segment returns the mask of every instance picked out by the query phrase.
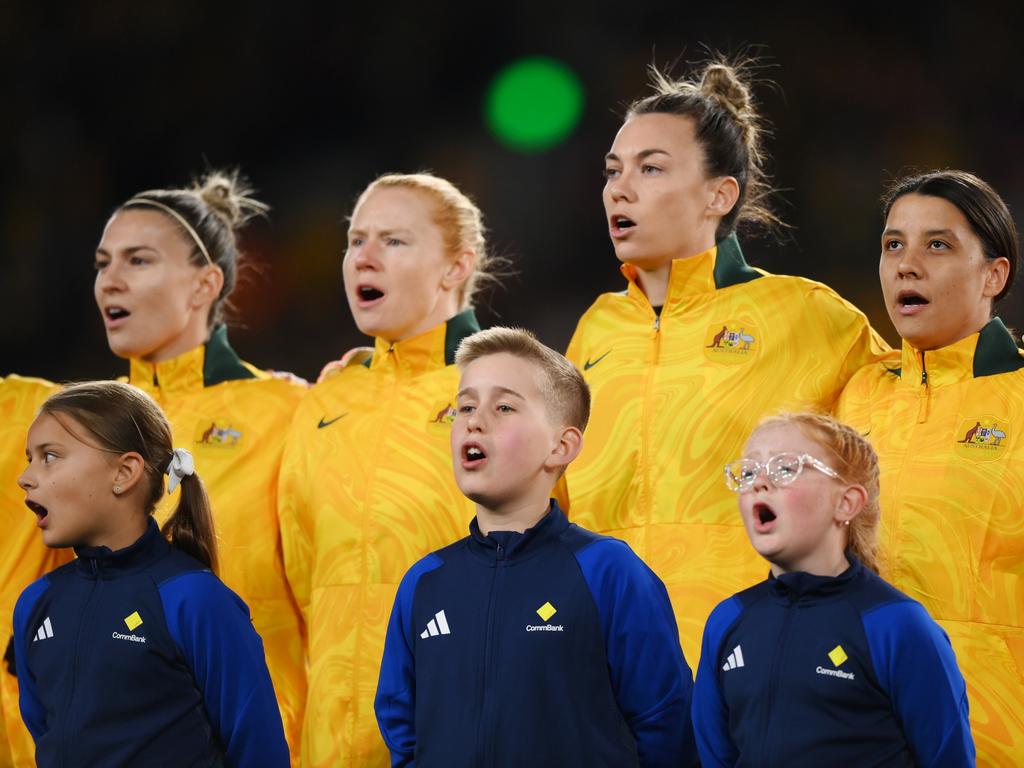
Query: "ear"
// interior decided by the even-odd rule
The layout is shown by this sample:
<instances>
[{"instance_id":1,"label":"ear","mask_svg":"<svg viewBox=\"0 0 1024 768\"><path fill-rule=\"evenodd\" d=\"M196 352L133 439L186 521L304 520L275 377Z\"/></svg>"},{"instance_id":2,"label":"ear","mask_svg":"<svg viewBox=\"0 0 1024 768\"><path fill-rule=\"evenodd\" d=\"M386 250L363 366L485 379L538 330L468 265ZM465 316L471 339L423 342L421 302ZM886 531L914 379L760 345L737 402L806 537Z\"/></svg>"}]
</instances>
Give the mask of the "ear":
<instances>
[{"instance_id":1,"label":"ear","mask_svg":"<svg viewBox=\"0 0 1024 768\"><path fill-rule=\"evenodd\" d=\"M846 487L839 498L834 514L836 524L842 526L853 520L861 511L864 507L868 498L867 490L861 485L855 484Z\"/></svg>"},{"instance_id":2,"label":"ear","mask_svg":"<svg viewBox=\"0 0 1024 768\"><path fill-rule=\"evenodd\" d=\"M568 426L563 428L558 436L558 440L544 464L545 469L562 471L575 459L581 451L583 443L583 434L577 427Z\"/></svg>"},{"instance_id":3,"label":"ear","mask_svg":"<svg viewBox=\"0 0 1024 768\"><path fill-rule=\"evenodd\" d=\"M467 250L458 254L448 267L442 277L442 287L448 290L459 289L469 278L475 269L477 261L477 254L471 250Z\"/></svg>"},{"instance_id":4,"label":"ear","mask_svg":"<svg viewBox=\"0 0 1024 768\"><path fill-rule=\"evenodd\" d=\"M120 455L114 462L114 474L112 480L112 485L120 486L122 490L118 495L123 495L132 491L141 481L145 474L145 461L139 453L132 451Z\"/></svg>"},{"instance_id":5,"label":"ear","mask_svg":"<svg viewBox=\"0 0 1024 768\"><path fill-rule=\"evenodd\" d=\"M709 180L710 184L711 198L707 210L712 217L722 218L732 211L738 200L740 191L737 180L730 175Z\"/></svg>"},{"instance_id":6,"label":"ear","mask_svg":"<svg viewBox=\"0 0 1024 768\"><path fill-rule=\"evenodd\" d=\"M1008 279L1010 270L1010 261L1005 257L999 257L991 260L986 259L984 267L985 271L985 280L983 290L983 297L988 298L993 298L999 294L1003 289Z\"/></svg>"},{"instance_id":7,"label":"ear","mask_svg":"<svg viewBox=\"0 0 1024 768\"><path fill-rule=\"evenodd\" d=\"M224 275L222 269L216 265L207 265L202 267L197 279L193 295L192 306L196 308L211 305L219 297L224 284Z\"/></svg>"}]
</instances>

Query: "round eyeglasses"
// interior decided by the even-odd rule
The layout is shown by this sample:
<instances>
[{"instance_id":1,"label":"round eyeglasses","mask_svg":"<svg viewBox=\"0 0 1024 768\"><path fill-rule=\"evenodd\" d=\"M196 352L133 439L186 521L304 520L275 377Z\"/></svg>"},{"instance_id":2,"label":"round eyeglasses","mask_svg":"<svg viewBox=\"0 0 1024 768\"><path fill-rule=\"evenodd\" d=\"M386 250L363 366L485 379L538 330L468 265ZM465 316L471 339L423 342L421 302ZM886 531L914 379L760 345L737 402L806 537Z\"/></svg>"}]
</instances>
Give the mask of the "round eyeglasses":
<instances>
[{"instance_id":1,"label":"round eyeglasses","mask_svg":"<svg viewBox=\"0 0 1024 768\"><path fill-rule=\"evenodd\" d=\"M842 480L841 476L834 470L819 460L808 454L800 454L787 452L771 457L763 464L751 459L740 459L727 464L724 469L726 486L731 490L739 493L751 489L763 469L771 483L776 486L789 485L799 477L804 466L809 466L835 479Z\"/></svg>"}]
</instances>

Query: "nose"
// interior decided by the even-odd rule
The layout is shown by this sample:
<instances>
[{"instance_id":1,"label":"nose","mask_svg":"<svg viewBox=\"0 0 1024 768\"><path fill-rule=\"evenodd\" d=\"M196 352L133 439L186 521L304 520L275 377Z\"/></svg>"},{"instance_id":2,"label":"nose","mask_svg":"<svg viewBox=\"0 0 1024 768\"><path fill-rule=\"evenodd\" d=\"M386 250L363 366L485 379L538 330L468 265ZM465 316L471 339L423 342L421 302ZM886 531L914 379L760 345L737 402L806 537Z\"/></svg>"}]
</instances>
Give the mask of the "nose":
<instances>
[{"instance_id":1,"label":"nose","mask_svg":"<svg viewBox=\"0 0 1024 768\"><path fill-rule=\"evenodd\" d=\"M901 251L897 267L897 272L900 278L916 278L921 276L921 260L915 248L906 247Z\"/></svg>"},{"instance_id":2,"label":"nose","mask_svg":"<svg viewBox=\"0 0 1024 768\"><path fill-rule=\"evenodd\" d=\"M368 239L362 244L351 251L353 259L353 265L360 270L379 268L379 264L376 243L372 240Z\"/></svg>"},{"instance_id":3,"label":"nose","mask_svg":"<svg viewBox=\"0 0 1024 768\"><path fill-rule=\"evenodd\" d=\"M96 289L98 293L110 293L123 290L125 286L118 263L116 259L112 259L103 268L97 271L96 278Z\"/></svg>"},{"instance_id":4,"label":"nose","mask_svg":"<svg viewBox=\"0 0 1024 768\"><path fill-rule=\"evenodd\" d=\"M751 488L754 491L767 491L771 489L772 485L770 480L768 477L767 466L760 466L754 479L754 482Z\"/></svg>"},{"instance_id":5,"label":"nose","mask_svg":"<svg viewBox=\"0 0 1024 768\"><path fill-rule=\"evenodd\" d=\"M26 492L32 488L36 487L36 482L34 479L31 465L29 465L20 475L17 482L19 487Z\"/></svg>"},{"instance_id":6,"label":"nose","mask_svg":"<svg viewBox=\"0 0 1024 768\"><path fill-rule=\"evenodd\" d=\"M612 202L634 202L636 198L635 190L632 184L630 175L628 170L622 169L617 175L609 179L607 183L607 192Z\"/></svg>"},{"instance_id":7,"label":"nose","mask_svg":"<svg viewBox=\"0 0 1024 768\"><path fill-rule=\"evenodd\" d=\"M480 408L474 408L472 412L468 416L466 422L467 432L483 432L486 427L485 419Z\"/></svg>"}]
</instances>

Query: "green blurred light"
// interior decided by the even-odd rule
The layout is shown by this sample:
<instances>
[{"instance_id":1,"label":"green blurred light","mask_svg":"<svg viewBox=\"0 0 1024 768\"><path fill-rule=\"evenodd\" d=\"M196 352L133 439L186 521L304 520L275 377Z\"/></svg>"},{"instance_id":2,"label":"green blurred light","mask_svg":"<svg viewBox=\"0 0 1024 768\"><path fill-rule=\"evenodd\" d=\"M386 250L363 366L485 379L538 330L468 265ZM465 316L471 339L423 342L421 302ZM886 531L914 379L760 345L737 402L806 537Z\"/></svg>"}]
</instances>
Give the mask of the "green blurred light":
<instances>
[{"instance_id":1,"label":"green blurred light","mask_svg":"<svg viewBox=\"0 0 1024 768\"><path fill-rule=\"evenodd\" d=\"M485 103L485 117L491 131L502 142L513 149L527 153L543 151L566 139L581 119L584 102L583 89L575 73L564 64L556 60L543 57L532 57L517 60L502 70L489 85Z\"/></svg>"}]
</instances>

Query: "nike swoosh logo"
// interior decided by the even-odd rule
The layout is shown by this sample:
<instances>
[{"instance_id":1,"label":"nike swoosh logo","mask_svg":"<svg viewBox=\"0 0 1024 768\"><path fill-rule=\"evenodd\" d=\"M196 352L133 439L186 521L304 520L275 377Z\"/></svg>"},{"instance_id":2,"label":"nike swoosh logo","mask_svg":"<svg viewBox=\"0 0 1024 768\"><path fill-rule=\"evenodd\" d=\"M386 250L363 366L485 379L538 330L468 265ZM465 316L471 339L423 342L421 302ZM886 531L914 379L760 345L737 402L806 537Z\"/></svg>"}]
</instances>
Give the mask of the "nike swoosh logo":
<instances>
[{"instance_id":1,"label":"nike swoosh logo","mask_svg":"<svg viewBox=\"0 0 1024 768\"><path fill-rule=\"evenodd\" d=\"M604 353L604 354L593 360L588 359L584 365L584 371L588 370L592 367L596 365L602 360L610 353L611 349Z\"/></svg>"},{"instance_id":2,"label":"nike swoosh logo","mask_svg":"<svg viewBox=\"0 0 1024 768\"><path fill-rule=\"evenodd\" d=\"M348 414L346 412L335 418L328 420L321 418L318 424L318 428L322 429L336 422Z\"/></svg>"}]
</instances>

